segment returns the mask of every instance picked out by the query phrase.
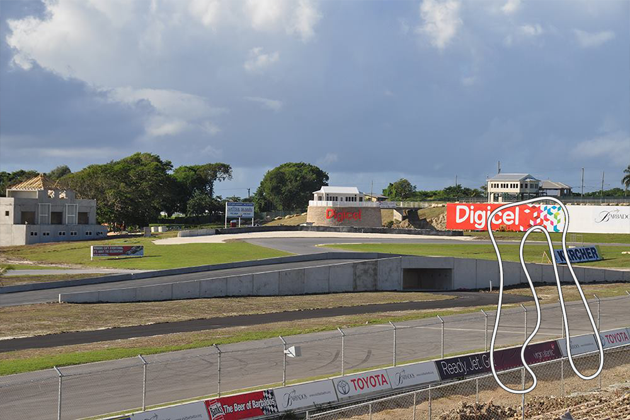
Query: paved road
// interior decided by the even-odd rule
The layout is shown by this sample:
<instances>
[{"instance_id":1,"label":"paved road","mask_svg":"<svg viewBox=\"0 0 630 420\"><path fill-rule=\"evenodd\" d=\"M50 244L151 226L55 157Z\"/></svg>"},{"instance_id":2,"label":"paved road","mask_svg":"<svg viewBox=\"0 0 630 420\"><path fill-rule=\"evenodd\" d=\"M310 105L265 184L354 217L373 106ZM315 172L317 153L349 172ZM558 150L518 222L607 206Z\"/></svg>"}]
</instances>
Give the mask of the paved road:
<instances>
[{"instance_id":1,"label":"paved road","mask_svg":"<svg viewBox=\"0 0 630 420\"><path fill-rule=\"evenodd\" d=\"M0 294L0 307L40 303L53 302L58 301L58 295L61 293L104 290L123 287L133 287L187 281L191 280L206 279L268 271L272 271L295 268L313 267L332 264L336 264L353 261L358 261L351 259L324 260L305 262L274 264L203 272L178 275L164 276L152 278L90 285L67 287L52 289L23 292L4 294Z\"/></svg>"},{"instance_id":2,"label":"paved road","mask_svg":"<svg viewBox=\"0 0 630 420\"><path fill-rule=\"evenodd\" d=\"M64 368L62 419L73 419L139 407L142 400L142 386L143 368L139 358L128 359ZM217 351L211 347L192 350L147 356L147 405L211 394L217 391ZM225 391L276 383L282 380L283 347L279 338L221 346L221 390ZM20 418L55 419L58 379L54 370L41 371L0 378L0 417L9 419ZM296 380L322 375L337 375L341 368L341 334L337 331L287 337L288 345L301 345L302 357L287 360L287 380ZM347 371L353 369L366 369L393 363L393 328L388 325L344 329L344 367ZM440 356L441 325L437 319L426 319L396 324L397 363ZM494 320L492 313L489 319L490 329L486 335L483 314L445 316L445 354L483 349L485 336L490 337ZM627 326L630 318L630 297L602 300L601 330ZM502 315L497 345L521 345L524 338L524 314L520 309L507 311ZM560 337L560 312L557 306L548 306L543 308L542 325L535 342ZM569 319L572 336L590 332L581 304L572 304L569 308ZM535 323L535 309L531 305L528 312L528 331ZM596 311L596 304L591 304L592 310Z\"/></svg>"},{"instance_id":3,"label":"paved road","mask_svg":"<svg viewBox=\"0 0 630 420\"><path fill-rule=\"evenodd\" d=\"M456 297L453 299L429 301L380 304L294 311L201 319L127 327L122 327L103 330L73 332L5 340L0 340L0 353L10 351L39 348L45 348L151 336L185 332L209 330L222 328L239 327L291 321L383 312L470 307L477 306L496 305L498 299L496 294L469 292L443 292L439 294ZM532 301L529 297L514 295L505 295L505 304Z\"/></svg>"}]
</instances>

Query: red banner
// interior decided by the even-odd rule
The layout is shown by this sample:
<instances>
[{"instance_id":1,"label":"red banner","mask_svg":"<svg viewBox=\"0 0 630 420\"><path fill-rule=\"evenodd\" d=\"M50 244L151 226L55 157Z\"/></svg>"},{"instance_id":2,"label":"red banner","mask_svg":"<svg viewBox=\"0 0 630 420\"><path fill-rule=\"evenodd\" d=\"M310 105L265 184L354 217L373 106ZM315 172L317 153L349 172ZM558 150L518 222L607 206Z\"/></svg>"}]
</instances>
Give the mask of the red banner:
<instances>
[{"instance_id":1,"label":"red banner","mask_svg":"<svg viewBox=\"0 0 630 420\"><path fill-rule=\"evenodd\" d=\"M265 415L278 413L278 409L273 390L259 391L218 398L204 401L211 420L232 420L247 419Z\"/></svg>"},{"instance_id":2,"label":"red banner","mask_svg":"<svg viewBox=\"0 0 630 420\"><path fill-rule=\"evenodd\" d=\"M551 232L560 232L564 224L564 218L560 206L540 205L520 205L511 207L497 213L491 223L493 231L499 230L516 231L525 231L533 226L542 226ZM485 231L488 217L495 209L505 204L493 204L447 203L447 219L446 228L450 230L470 230Z\"/></svg>"},{"instance_id":3,"label":"red banner","mask_svg":"<svg viewBox=\"0 0 630 420\"><path fill-rule=\"evenodd\" d=\"M561 356L561 351L556 341L550 341L528 345L525 351L525 360L528 365L539 363L560 358ZM522 366L520 352L521 354L521 347L515 347L517 348L512 348L495 351L494 356L494 360L495 370L500 371L520 367Z\"/></svg>"}]
</instances>

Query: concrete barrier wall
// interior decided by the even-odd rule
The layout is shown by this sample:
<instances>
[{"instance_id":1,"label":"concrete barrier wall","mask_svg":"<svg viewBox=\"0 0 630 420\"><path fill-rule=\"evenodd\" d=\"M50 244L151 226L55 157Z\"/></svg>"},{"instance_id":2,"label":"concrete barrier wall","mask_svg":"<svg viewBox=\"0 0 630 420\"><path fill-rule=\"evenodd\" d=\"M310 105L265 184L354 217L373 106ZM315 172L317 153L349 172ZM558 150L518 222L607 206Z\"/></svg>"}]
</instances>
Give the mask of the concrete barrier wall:
<instances>
[{"instance_id":1,"label":"concrete barrier wall","mask_svg":"<svg viewBox=\"0 0 630 420\"><path fill-rule=\"evenodd\" d=\"M463 290L488 289L491 280L495 289L499 287L499 272L497 261L440 257L390 256L376 260L334 264L323 266L273 271L209 279L127 288L114 289L95 292L63 293L59 295L59 302L77 303L154 301L233 296L267 296L370 291L394 291L403 289L403 270L418 268L452 269L452 283L440 290ZM630 271L576 267L575 271L580 283L630 281ZM509 286L528 283L526 277L518 262L503 262L505 286ZM555 283L553 268L550 264L526 264L532 280L536 283ZM560 266L559 270L560 278L566 282L573 282L567 267Z\"/></svg>"}]
</instances>

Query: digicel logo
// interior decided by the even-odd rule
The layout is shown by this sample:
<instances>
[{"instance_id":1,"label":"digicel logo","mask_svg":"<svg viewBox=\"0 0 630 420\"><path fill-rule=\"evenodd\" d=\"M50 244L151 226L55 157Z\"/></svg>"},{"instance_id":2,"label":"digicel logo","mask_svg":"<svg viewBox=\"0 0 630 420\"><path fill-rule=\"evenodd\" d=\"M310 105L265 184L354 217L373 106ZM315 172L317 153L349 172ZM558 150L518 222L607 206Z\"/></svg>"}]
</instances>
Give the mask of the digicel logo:
<instances>
[{"instance_id":1,"label":"digicel logo","mask_svg":"<svg viewBox=\"0 0 630 420\"><path fill-rule=\"evenodd\" d=\"M326 219L334 219L339 222L343 222L345 220L361 220L361 209L357 212L337 211L333 209L326 209Z\"/></svg>"},{"instance_id":2,"label":"digicel logo","mask_svg":"<svg viewBox=\"0 0 630 420\"><path fill-rule=\"evenodd\" d=\"M449 203L447 206L447 229L454 229L487 230L486 222L488 217L493 210L501 206L496 204L485 205L473 204L455 204ZM525 205L509 208L496 214L492 221L493 230L505 225L508 230L523 231L533 225L538 209Z\"/></svg>"}]
</instances>

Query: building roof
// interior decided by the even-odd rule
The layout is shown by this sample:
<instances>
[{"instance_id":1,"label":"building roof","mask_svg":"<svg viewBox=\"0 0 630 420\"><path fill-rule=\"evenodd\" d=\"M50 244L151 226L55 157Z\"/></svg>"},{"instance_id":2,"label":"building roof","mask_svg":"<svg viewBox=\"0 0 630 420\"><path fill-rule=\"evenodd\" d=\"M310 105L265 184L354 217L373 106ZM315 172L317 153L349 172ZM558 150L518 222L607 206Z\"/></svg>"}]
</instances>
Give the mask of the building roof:
<instances>
[{"instance_id":1,"label":"building roof","mask_svg":"<svg viewBox=\"0 0 630 420\"><path fill-rule=\"evenodd\" d=\"M328 186L324 186L319 190L314 192L314 193L337 194L361 194L358 189L357 187L350 187Z\"/></svg>"},{"instance_id":2,"label":"building roof","mask_svg":"<svg viewBox=\"0 0 630 420\"><path fill-rule=\"evenodd\" d=\"M548 189L552 190L565 189L571 189L571 187L565 184L560 182L556 182L549 180L543 180L541 184L541 189Z\"/></svg>"},{"instance_id":3,"label":"building roof","mask_svg":"<svg viewBox=\"0 0 630 420\"><path fill-rule=\"evenodd\" d=\"M33 191L44 190L59 189L58 182L50 179L43 173L35 177L12 186L7 189L12 190L24 190Z\"/></svg>"},{"instance_id":4,"label":"building roof","mask_svg":"<svg viewBox=\"0 0 630 420\"><path fill-rule=\"evenodd\" d=\"M534 177L530 174L524 173L500 173L490 178L486 181L540 181Z\"/></svg>"}]
</instances>

